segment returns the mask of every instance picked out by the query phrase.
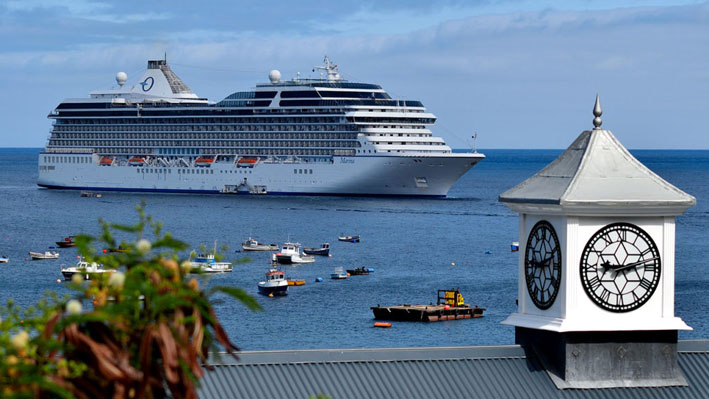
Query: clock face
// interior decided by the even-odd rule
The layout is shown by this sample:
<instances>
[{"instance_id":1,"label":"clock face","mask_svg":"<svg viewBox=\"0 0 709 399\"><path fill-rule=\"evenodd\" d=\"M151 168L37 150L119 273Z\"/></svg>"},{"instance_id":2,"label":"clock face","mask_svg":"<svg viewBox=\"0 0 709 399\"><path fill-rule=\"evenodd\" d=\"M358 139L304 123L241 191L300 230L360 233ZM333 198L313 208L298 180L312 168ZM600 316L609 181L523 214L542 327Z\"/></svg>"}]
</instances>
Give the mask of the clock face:
<instances>
[{"instance_id":1,"label":"clock face","mask_svg":"<svg viewBox=\"0 0 709 399\"><path fill-rule=\"evenodd\" d=\"M536 306L541 309L548 309L553 303L558 293L561 281L561 251L558 238L552 225L546 221L540 221L533 226L528 238L525 253L525 278L529 295Z\"/></svg>"},{"instance_id":2,"label":"clock face","mask_svg":"<svg viewBox=\"0 0 709 399\"><path fill-rule=\"evenodd\" d=\"M627 223L616 223L605 226L593 235L584 248L580 263L580 274L583 287L589 298L601 308L614 312L627 312L638 308L649 300L659 283L661 271L661 261L659 252L653 239L640 227Z\"/></svg>"}]
</instances>

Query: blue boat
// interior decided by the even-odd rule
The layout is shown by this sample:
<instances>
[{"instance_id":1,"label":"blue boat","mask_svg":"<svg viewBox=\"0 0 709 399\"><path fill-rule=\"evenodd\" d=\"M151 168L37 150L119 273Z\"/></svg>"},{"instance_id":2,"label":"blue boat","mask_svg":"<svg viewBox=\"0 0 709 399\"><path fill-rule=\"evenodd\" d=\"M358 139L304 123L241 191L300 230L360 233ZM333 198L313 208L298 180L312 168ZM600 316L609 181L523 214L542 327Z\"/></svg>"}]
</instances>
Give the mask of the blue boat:
<instances>
[{"instance_id":1,"label":"blue boat","mask_svg":"<svg viewBox=\"0 0 709 399\"><path fill-rule=\"evenodd\" d=\"M353 236L349 235L347 236L339 236L338 239L339 241L355 243L359 243L360 241L360 236L358 235Z\"/></svg>"},{"instance_id":2,"label":"blue boat","mask_svg":"<svg viewBox=\"0 0 709 399\"><path fill-rule=\"evenodd\" d=\"M326 242L322 244L320 248L314 248L304 247L303 249L303 253L309 255L329 256L330 244Z\"/></svg>"}]
</instances>

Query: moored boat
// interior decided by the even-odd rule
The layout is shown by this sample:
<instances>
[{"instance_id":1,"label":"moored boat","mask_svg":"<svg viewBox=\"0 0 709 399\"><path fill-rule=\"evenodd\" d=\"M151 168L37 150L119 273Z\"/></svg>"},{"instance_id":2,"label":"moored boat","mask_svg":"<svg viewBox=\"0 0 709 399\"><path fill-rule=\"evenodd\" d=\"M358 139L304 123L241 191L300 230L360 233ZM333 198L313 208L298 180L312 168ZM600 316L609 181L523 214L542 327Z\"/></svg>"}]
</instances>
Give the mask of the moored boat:
<instances>
[{"instance_id":1,"label":"moored boat","mask_svg":"<svg viewBox=\"0 0 709 399\"><path fill-rule=\"evenodd\" d=\"M449 320L478 318L483 316L484 308L465 304L462 294L457 290L439 290L437 304L423 305L413 305L407 304L395 306L381 306L371 307L375 319L380 320L405 321L424 321L428 322Z\"/></svg>"},{"instance_id":2,"label":"moored boat","mask_svg":"<svg viewBox=\"0 0 709 399\"><path fill-rule=\"evenodd\" d=\"M320 248L316 248L304 247L303 249L303 253L310 255L329 256L330 244L326 242L322 244Z\"/></svg>"},{"instance_id":3,"label":"moored boat","mask_svg":"<svg viewBox=\"0 0 709 399\"><path fill-rule=\"evenodd\" d=\"M58 259L59 255L60 254L56 251L48 250L44 252L36 252L30 251L29 253L31 260L35 260Z\"/></svg>"},{"instance_id":4,"label":"moored boat","mask_svg":"<svg viewBox=\"0 0 709 399\"><path fill-rule=\"evenodd\" d=\"M61 241L56 242L56 245L61 248L73 247L76 245L73 239L73 236L67 236Z\"/></svg>"},{"instance_id":5,"label":"moored boat","mask_svg":"<svg viewBox=\"0 0 709 399\"><path fill-rule=\"evenodd\" d=\"M265 274L265 280L258 283L259 294L270 296L283 296L287 294L289 283L284 276L284 272L275 268L270 268Z\"/></svg>"},{"instance_id":6,"label":"moored boat","mask_svg":"<svg viewBox=\"0 0 709 399\"><path fill-rule=\"evenodd\" d=\"M266 244L260 243L251 237L250 238L241 244L242 250L247 251L278 251L278 244Z\"/></svg>"},{"instance_id":7,"label":"moored boat","mask_svg":"<svg viewBox=\"0 0 709 399\"><path fill-rule=\"evenodd\" d=\"M352 269L348 269L347 272L350 276L361 275L369 275L370 273L370 269L365 267L357 267L359 268Z\"/></svg>"},{"instance_id":8,"label":"moored boat","mask_svg":"<svg viewBox=\"0 0 709 399\"><path fill-rule=\"evenodd\" d=\"M0 256L0 263L8 263L9 261L9 257L5 256Z\"/></svg>"},{"instance_id":9,"label":"moored boat","mask_svg":"<svg viewBox=\"0 0 709 399\"><path fill-rule=\"evenodd\" d=\"M278 263L285 264L299 264L314 263L315 261L314 256L305 255L301 254L300 249L300 243L287 242L283 244L280 252L276 253L275 256Z\"/></svg>"},{"instance_id":10,"label":"moored boat","mask_svg":"<svg viewBox=\"0 0 709 399\"><path fill-rule=\"evenodd\" d=\"M292 279L288 278L287 281L288 285L291 286L300 286L305 285L305 280L303 279Z\"/></svg>"},{"instance_id":11,"label":"moored boat","mask_svg":"<svg viewBox=\"0 0 709 399\"><path fill-rule=\"evenodd\" d=\"M90 280L92 275L95 275L105 273L111 273L115 270L111 269L104 269L101 264L94 262L89 263L81 258L79 260L75 266L67 267L63 265L61 267L61 272L64 277L67 281L71 280L76 273L82 275L84 280Z\"/></svg>"},{"instance_id":12,"label":"moored boat","mask_svg":"<svg viewBox=\"0 0 709 399\"><path fill-rule=\"evenodd\" d=\"M339 241L355 243L359 243L360 241L360 236L358 235L353 235L355 236L349 235L345 236L339 236L338 239Z\"/></svg>"},{"instance_id":13,"label":"moored boat","mask_svg":"<svg viewBox=\"0 0 709 399\"><path fill-rule=\"evenodd\" d=\"M231 262L227 262L217 261L212 253L206 254L201 254L196 257L190 261L191 265L191 273L219 273L232 272L233 267Z\"/></svg>"},{"instance_id":14,"label":"moored boat","mask_svg":"<svg viewBox=\"0 0 709 399\"><path fill-rule=\"evenodd\" d=\"M345 279L348 277L348 273L344 270L344 267L338 265L330 275L331 279Z\"/></svg>"}]
</instances>

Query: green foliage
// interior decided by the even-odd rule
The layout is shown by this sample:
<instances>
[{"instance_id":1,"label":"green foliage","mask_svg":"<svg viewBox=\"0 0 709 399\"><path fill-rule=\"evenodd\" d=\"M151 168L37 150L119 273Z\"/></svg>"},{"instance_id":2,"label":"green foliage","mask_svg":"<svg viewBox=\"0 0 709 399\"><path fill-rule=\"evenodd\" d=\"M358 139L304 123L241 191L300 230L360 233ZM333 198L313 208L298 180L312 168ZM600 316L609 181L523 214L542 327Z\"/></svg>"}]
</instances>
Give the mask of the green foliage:
<instances>
[{"instance_id":1,"label":"green foliage","mask_svg":"<svg viewBox=\"0 0 709 399\"><path fill-rule=\"evenodd\" d=\"M76 280L69 285L75 294L59 299L55 293L49 293L35 305L22 311L10 301L0 311L0 397L7 398L88 398L103 397L126 398L196 398L196 382L203 374L202 364L206 364L209 351L223 350L232 355L238 349L231 342L218 320L211 304L213 294L224 294L236 299L252 310L261 310L259 304L242 290L234 287L214 287L206 291L200 289L198 280L190 276L190 263L179 259L179 254L190 248L187 244L162 231L162 224L145 215L144 204L137 207L139 220L132 225L110 223L100 220L101 232L98 237L83 235L75 237L79 253L89 262L95 262L114 272L93 274L90 281ZM118 241L116 234L133 234L135 241Z\"/></svg>"}]
</instances>

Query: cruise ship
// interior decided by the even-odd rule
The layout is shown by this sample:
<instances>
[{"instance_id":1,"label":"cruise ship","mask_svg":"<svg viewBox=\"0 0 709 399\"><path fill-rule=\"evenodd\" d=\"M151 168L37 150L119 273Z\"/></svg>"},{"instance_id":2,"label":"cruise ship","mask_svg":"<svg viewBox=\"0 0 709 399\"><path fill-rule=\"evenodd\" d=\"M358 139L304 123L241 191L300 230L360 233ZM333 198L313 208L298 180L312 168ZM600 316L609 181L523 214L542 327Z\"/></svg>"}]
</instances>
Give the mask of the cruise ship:
<instances>
[{"instance_id":1,"label":"cruise ship","mask_svg":"<svg viewBox=\"0 0 709 399\"><path fill-rule=\"evenodd\" d=\"M434 136L429 128L437 119L418 101L393 99L380 85L347 81L340 76L337 66L325 56L324 65L314 67L321 73L319 78L281 80L280 71L270 70L269 81L250 90L236 92L215 103L199 97L175 74L164 59L148 61L147 70L136 85L126 86L127 74L118 72L114 89L90 92L88 98L65 99L48 116L53 122L47 146L39 155L39 186L52 189L190 193L400 196L445 197L453 184L485 156L478 152L454 153L442 138Z\"/></svg>"}]
</instances>

